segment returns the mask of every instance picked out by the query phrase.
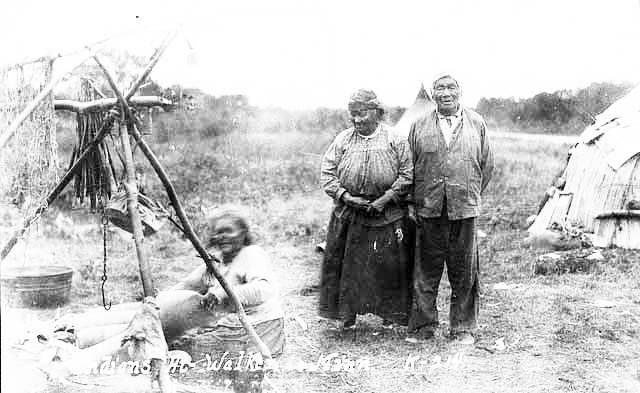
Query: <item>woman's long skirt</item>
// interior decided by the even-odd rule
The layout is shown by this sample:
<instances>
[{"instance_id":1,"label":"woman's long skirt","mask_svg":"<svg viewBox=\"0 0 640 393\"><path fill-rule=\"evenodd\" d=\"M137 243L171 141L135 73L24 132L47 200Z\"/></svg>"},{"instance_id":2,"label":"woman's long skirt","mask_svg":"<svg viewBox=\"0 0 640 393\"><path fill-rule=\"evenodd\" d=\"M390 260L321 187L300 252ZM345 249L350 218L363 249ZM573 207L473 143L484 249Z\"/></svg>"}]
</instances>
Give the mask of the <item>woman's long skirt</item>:
<instances>
[{"instance_id":1,"label":"woman's long skirt","mask_svg":"<svg viewBox=\"0 0 640 393\"><path fill-rule=\"evenodd\" d=\"M360 213L352 211L340 217L332 213L329 225L325 253L321 273L321 280L319 310L321 316L346 321L354 318L356 314L372 313L390 321L403 325L407 324L410 301L411 259L412 235L409 230L408 220L404 218L382 226L366 226L366 218Z\"/></svg>"}]
</instances>

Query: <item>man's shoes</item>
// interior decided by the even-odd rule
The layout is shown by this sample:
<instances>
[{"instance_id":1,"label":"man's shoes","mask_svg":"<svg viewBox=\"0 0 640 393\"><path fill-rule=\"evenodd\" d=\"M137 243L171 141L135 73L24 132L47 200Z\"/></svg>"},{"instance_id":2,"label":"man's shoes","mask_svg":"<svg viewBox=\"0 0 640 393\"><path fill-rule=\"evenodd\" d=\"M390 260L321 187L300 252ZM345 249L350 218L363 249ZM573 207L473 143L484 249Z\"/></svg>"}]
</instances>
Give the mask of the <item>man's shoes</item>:
<instances>
[{"instance_id":1,"label":"man's shoes","mask_svg":"<svg viewBox=\"0 0 640 393\"><path fill-rule=\"evenodd\" d=\"M420 341L430 340L430 339L434 338L435 330L431 328L424 327L424 328L419 329L408 333L404 341L411 343L417 343Z\"/></svg>"},{"instance_id":2,"label":"man's shoes","mask_svg":"<svg viewBox=\"0 0 640 393\"><path fill-rule=\"evenodd\" d=\"M351 318L343 322L344 329L355 329L356 324L356 320L355 316L352 320Z\"/></svg>"},{"instance_id":3,"label":"man's shoes","mask_svg":"<svg viewBox=\"0 0 640 393\"><path fill-rule=\"evenodd\" d=\"M471 345L475 344L475 339L471 333L467 332L462 332L458 333L452 333L451 335L451 339L455 340L458 344L465 345Z\"/></svg>"}]
</instances>

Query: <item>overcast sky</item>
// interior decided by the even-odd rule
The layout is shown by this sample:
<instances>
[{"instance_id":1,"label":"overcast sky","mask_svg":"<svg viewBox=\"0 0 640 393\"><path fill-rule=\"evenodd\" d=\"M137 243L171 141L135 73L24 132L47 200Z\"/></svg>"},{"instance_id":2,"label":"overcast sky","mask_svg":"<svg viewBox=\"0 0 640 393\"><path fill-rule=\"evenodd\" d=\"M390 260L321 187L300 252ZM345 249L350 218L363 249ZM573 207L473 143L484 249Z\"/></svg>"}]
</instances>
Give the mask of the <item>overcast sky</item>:
<instances>
[{"instance_id":1,"label":"overcast sky","mask_svg":"<svg viewBox=\"0 0 640 393\"><path fill-rule=\"evenodd\" d=\"M361 87L372 88L386 105L408 106L412 103L422 82L429 83L434 74L447 70L457 76L462 86L464 104L475 106L480 97L530 97L540 92L572 89L603 81L640 83L640 0L530 0L348 1L344 0L278 1L113 0L100 2L84 0L0 0L0 63L4 64L48 54L74 51L123 31L145 28L142 33L131 35L113 45L148 56L168 31L182 23L183 28L151 75L163 85L178 83L186 87L198 87L213 95L244 94L255 105L275 105L288 108L345 107L351 93Z\"/></svg>"}]
</instances>

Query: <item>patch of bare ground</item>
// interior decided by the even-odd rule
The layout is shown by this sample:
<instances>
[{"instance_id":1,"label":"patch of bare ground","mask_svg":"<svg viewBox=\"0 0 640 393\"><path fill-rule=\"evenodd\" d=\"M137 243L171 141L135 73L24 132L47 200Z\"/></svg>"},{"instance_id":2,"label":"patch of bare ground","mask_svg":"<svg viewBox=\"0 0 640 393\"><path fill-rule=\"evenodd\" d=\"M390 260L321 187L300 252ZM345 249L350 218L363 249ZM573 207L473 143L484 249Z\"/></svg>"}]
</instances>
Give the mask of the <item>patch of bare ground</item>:
<instances>
[{"instance_id":1,"label":"patch of bare ground","mask_svg":"<svg viewBox=\"0 0 640 393\"><path fill-rule=\"evenodd\" d=\"M278 234L265 231L262 236L279 279L282 300L286 315L287 351L277 360L281 370L269 371L265 391L294 392L304 391L365 392L411 392L431 390L446 392L556 392L560 391L611 392L636 392L640 383L638 378L640 298L638 252L610 249L601 250L605 258L594 273L577 274L533 275L533 266L537 256L545 252L521 246L517 234L501 232L482 240L482 291L480 323L475 346L463 346L449 340L446 335L450 290L444 273L438 303L441 313L441 328L434 339L413 344L405 341L405 333L400 327L390 331L382 328L379 318L369 315L359 317L356 330L342 333L332 330L330 321L319 317L316 312L319 272L322 255L314 249L318 238L301 236L291 241L273 240ZM98 235L94 234L70 248L66 239L34 238L38 245L16 254L37 260L54 257L75 267L76 272L69 311L100 303L99 277L102 273L102 258ZM166 287L201 262L190 247L176 233L169 231L150 239L153 270L159 288ZM109 268L112 278L108 281L107 296L117 302L136 300L139 290L134 251L126 241L115 239L115 233L110 248ZM24 321L34 318L43 321L53 316L54 310L12 310L5 312L5 320ZM167 241L174 241L171 254L161 257ZM296 195L298 205L313 204L313 200ZM510 289L494 289L497 283L518 284ZM361 368L345 369L349 361L360 362ZM50 388L46 391L69 391L70 387ZM2 332L15 333L5 321ZM7 264L17 264L20 258L16 258Z\"/></svg>"}]
</instances>

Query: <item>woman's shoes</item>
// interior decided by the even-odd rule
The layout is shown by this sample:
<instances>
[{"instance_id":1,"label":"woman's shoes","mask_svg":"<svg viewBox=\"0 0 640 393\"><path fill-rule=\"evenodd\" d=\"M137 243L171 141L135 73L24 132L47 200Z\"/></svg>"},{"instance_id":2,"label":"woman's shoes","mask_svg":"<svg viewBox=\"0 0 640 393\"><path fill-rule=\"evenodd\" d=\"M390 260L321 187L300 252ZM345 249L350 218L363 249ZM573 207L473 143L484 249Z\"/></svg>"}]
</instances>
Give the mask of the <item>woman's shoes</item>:
<instances>
[{"instance_id":1,"label":"woman's shoes","mask_svg":"<svg viewBox=\"0 0 640 393\"><path fill-rule=\"evenodd\" d=\"M355 316L353 319L350 319L344 322L344 328L347 329L351 329L355 328L356 322Z\"/></svg>"},{"instance_id":2,"label":"woman's shoes","mask_svg":"<svg viewBox=\"0 0 640 393\"><path fill-rule=\"evenodd\" d=\"M356 325L356 316L353 316L353 318L349 318L345 320L338 320L336 323L336 328L338 331L353 330L355 329Z\"/></svg>"}]
</instances>

